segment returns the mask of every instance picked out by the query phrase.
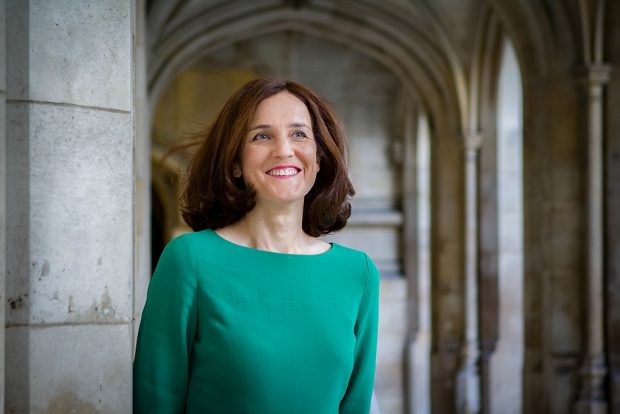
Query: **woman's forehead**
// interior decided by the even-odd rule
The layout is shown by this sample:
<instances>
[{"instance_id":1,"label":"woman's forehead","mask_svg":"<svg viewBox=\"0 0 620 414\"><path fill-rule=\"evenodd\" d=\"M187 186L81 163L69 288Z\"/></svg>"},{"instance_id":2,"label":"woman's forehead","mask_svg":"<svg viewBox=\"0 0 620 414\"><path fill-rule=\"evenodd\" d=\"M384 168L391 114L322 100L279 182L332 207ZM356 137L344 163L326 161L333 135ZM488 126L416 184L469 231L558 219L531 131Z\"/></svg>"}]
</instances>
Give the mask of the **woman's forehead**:
<instances>
[{"instance_id":1,"label":"woman's forehead","mask_svg":"<svg viewBox=\"0 0 620 414\"><path fill-rule=\"evenodd\" d=\"M305 123L311 126L311 117L307 106L295 95L287 91L283 91L267 98L260 102L254 113L250 128L257 123L261 124L280 123Z\"/></svg>"}]
</instances>

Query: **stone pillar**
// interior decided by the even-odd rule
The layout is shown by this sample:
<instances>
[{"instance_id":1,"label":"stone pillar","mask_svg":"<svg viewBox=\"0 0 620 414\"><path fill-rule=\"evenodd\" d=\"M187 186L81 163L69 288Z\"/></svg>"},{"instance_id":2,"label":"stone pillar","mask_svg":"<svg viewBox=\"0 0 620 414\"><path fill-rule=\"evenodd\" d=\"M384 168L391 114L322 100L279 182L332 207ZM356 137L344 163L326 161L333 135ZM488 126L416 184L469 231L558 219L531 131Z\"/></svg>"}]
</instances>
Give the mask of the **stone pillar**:
<instances>
[{"instance_id":1,"label":"stone pillar","mask_svg":"<svg viewBox=\"0 0 620 414\"><path fill-rule=\"evenodd\" d=\"M464 414L480 413L480 359L478 315L478 221L477 213L478 209L478 156L482 141L482 136L472 131L465 139L465 274L465 339L462 350L461 359L461 365L457 380L457 412Z\"/></svg>"},{"instance_id":2,"label":"stone pillar","mask_svg":"<svg viewBox=\"0 0 620 414\"><path fill-rule=\"evenodd\" d=\"M604 346L604 310L605 296L603 290L603 276L604 258L603 241L604 235L603 212L603 89L609 78L610 67L602 64L592 64L587 67L588 107L588 180L587 198L588 202L588 224L587 311L587 353L582 368L582 378L579 405L579 413L607 414L607 399L605 391L605 378L607 374L607 364Z\"/></svg>"},{"instance_id":3,"label":"stone pillar","mask_svg":"<svg viewBox=\"0 0 620 414\"><path fill-rule=\"evenodd\" d=\"M7 46L7 132L6 149L7 257L6 411L15 413L131 412L131 336L133 257L133 203L132 2L121 0L50 0L6 0Z\"/></svg>"},{"instance_id":4,"label":"stone pillar","mask_svg":"<svg viewBox=\"0 0 620 414\"><path fill-rule=\"evenodd\" d=\"M5 386L5 326L6 322L5 311L6 297L5 293L6 263L6 180L6 118L5 114L6 102L6 60L5 37L6 32L5 11L5 0L0 0L0 414L4 414L5 398L4 392Z\"/></svg>"},{"instance_id":5,"label":"stone pillar","mask_svg":"<svg viewBox=\"0 0 620 414\"><path fill-rule=\"evenodd\" d=\"M415 214L415 255L416 261L415 266L412 270L417 282L415 301L417 308L417 326L412 355L412 363L409 368L412 374L414 387L411 393L411 405L413 409L409 414L425 414L431 412L431 344L432 330L431 245L431 140L428 119L425 113L420 113L417 122L417 132L415 136L415 176L415 199L416 203Z\"/></svg>"},{"instance_id":6,"label":"stone pillar","mask_svg":"<svg viewBox=\"0 0 620 414\"><path fill-rule=\"evenodd\" d=\"M146 9L145 0L135 0L135 46L134 50L135 60L134 110L135 140L135 204L136 236L135 240L136 254L134 262L134 270L133 319L133 338L134 346L137 339L137 334L142 312L146 299L147 290L151 275L151 225L150 221L151 201L151 150L149 106L147 90L146 51L147 47L146 32Z\"/></svg>"}]
</instances>

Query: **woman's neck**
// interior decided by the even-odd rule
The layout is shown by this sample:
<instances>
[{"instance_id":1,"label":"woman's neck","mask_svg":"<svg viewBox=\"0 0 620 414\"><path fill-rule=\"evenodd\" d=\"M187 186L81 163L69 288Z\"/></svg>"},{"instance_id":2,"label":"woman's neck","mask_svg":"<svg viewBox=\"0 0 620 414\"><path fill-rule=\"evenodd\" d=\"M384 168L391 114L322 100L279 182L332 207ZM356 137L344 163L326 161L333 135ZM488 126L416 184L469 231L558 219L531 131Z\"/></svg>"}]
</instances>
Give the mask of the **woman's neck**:
<instances>
[{"instance_id":1,"label":"woman's neck","mask_svg":"<svg viewBox=\"0 0 620 414\"><path fill-rule=\"evenodd\" d=\"M249 212L239 221L218 231L221 236L235 243L260 250L284 253L303 254L313 254L320 253L328 249L330 245L305 234L302 227L303 219L303 206L278 207L258 205Z\"/></svg>"}]
</instances>

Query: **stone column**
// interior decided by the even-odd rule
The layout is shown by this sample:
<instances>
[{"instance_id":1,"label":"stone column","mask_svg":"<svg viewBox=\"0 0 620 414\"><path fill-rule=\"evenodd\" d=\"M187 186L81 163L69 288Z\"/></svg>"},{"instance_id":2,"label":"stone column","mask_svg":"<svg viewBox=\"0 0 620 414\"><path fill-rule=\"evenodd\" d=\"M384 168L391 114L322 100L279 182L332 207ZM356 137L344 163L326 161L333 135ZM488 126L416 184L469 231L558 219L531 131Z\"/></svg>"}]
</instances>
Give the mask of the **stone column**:
<instances>
[{"instance_id":1,"label":"stone column","mask_svg":"<svg viewBox=\"0 0 620 414\"><path fill-rule=\"evenodd\" d=\"M409 414L425 414L431 412L431 358L432 322L431 262L431 140L428 119L424 113L419 113L417 124L417 132L415 136L415 174L414 179L416 208L415 209L415 254L416 262L412 272L417 280L416 302L417 308L417 326L410 371L414 380L411 405L414 409Z\"/></svg>"},{"instance_id":2,"label":"stone column","mask_svg":"<svg viewBox=\"0 0 620 414\"><path fill-rule=\"evenodd\" d=\"M605 391L605 378L607 374L607 364L604 346L604 310L605 296L603 290L603 282L604 252L603 245L604 235L603 212L603 93L604 85L608 82L610 69L606 64L592 64L587 67L588 107L588 203L587 302L587 352L582 369L582 379L579 406L579 413L607 414L607 399Z\"/></svg>"},{"instance_id":3,"label":"stone column","mask_svg":"<svg viewBox=\"0 0 620 414\"><path fill-rule=\"evenodd\" d=\"M136 256L134 262L133 318L134 322L133 344L135 345L143 308L146 300L146 295L151 275L151 230L150 226L151 196L151 149L149 107L147 89L146 53L147 48L146 29L146 0L135 0L135 46L134 51L135 61L134 110L135 140L135 202L134 211L136 223L136 233L135 238Z\"/></svg>"},{"instance_id":4,"label":"stone column","mask_svg":"<svg viewBox=\"0 0 620 414\"><path fill-rule=\"evenodd\" d=\"M6 132L6 118L5 114L6 102L6 81L5 83L6 64L5 33L6 35L5 8L5 0L0 0L0 414L4 414L5 398L4 394L5 384L5 326L6 322L5 311L6 297L5 293L6 263L6 257L5 253L6 243Z\"/></svg>"},{"instance_id":5,"label":"stone column","mask_svg":"<svg viewBox=\"0 0 620 414\"><path fill-rule=\"evenodd\" d=\"M133 209L132 2L121 0L6 0L7 90L6 190L7 216L6 245L7 270L6 359L6 411L20 413L70 413L103 412L126 413L131 411L131 333L134 218Z\"/></svg>"},{"instance_id":6,"label":"stone column","mask_svg":"<svg viewBox=\"0 0 620 414\"><path fill-rule=\"evenodd\" d=\"M457 380L457 412L464 414L480 413L480 357L478 315L478 221L478 157L483 137L478 133L472 132L465 137L464 147L465 151L465 277L465 339L462 350L461 359L461 365Z\"/></svg>"}]
</instances>

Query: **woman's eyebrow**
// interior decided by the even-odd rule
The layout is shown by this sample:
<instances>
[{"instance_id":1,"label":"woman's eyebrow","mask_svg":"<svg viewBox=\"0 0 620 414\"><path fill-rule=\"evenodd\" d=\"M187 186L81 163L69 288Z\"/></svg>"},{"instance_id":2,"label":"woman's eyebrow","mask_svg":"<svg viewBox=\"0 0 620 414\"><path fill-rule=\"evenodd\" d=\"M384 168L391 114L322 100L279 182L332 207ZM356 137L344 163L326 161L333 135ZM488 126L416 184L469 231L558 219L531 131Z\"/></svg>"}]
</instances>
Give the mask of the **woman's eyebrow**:
<instances>
[{"instance_id":1,"label":"woman's eyebrow","mask_svg":"<svg viewBox=\"0 0 620 414\"><path fill-rule=\"evenodd\" d=\"M272 125L265 124L261 124L253 127L248 130L252 131L260 129L270 129ZM298 128L302 127L306 128L311 129L307 124L303 123L296 122L288 125L290 127Z\"/></svg>"},{"instance_id":2,"label":"woman's eyebrow","mask_svg":"<svg viewBox=\"0 0 620 414\"><path fill-rule=\"evenodd\" d=\"M310 129L312 129L309 126L304 123L293 123L289 124L289 127L297 127L295 128L304 127Z\"/></svg>"},{"instance_id":3,"label":"woman's eyebrow","mask_svg":"<svg viewBox=\"0 0 620 414\"><path fill-rule=\"evenodd\" d=\"M249 131L253 131L259 129L268 129L272 126L265 124L262 124L255 126L250 129L249 130Z\"/></svg>"}]
</instances>

